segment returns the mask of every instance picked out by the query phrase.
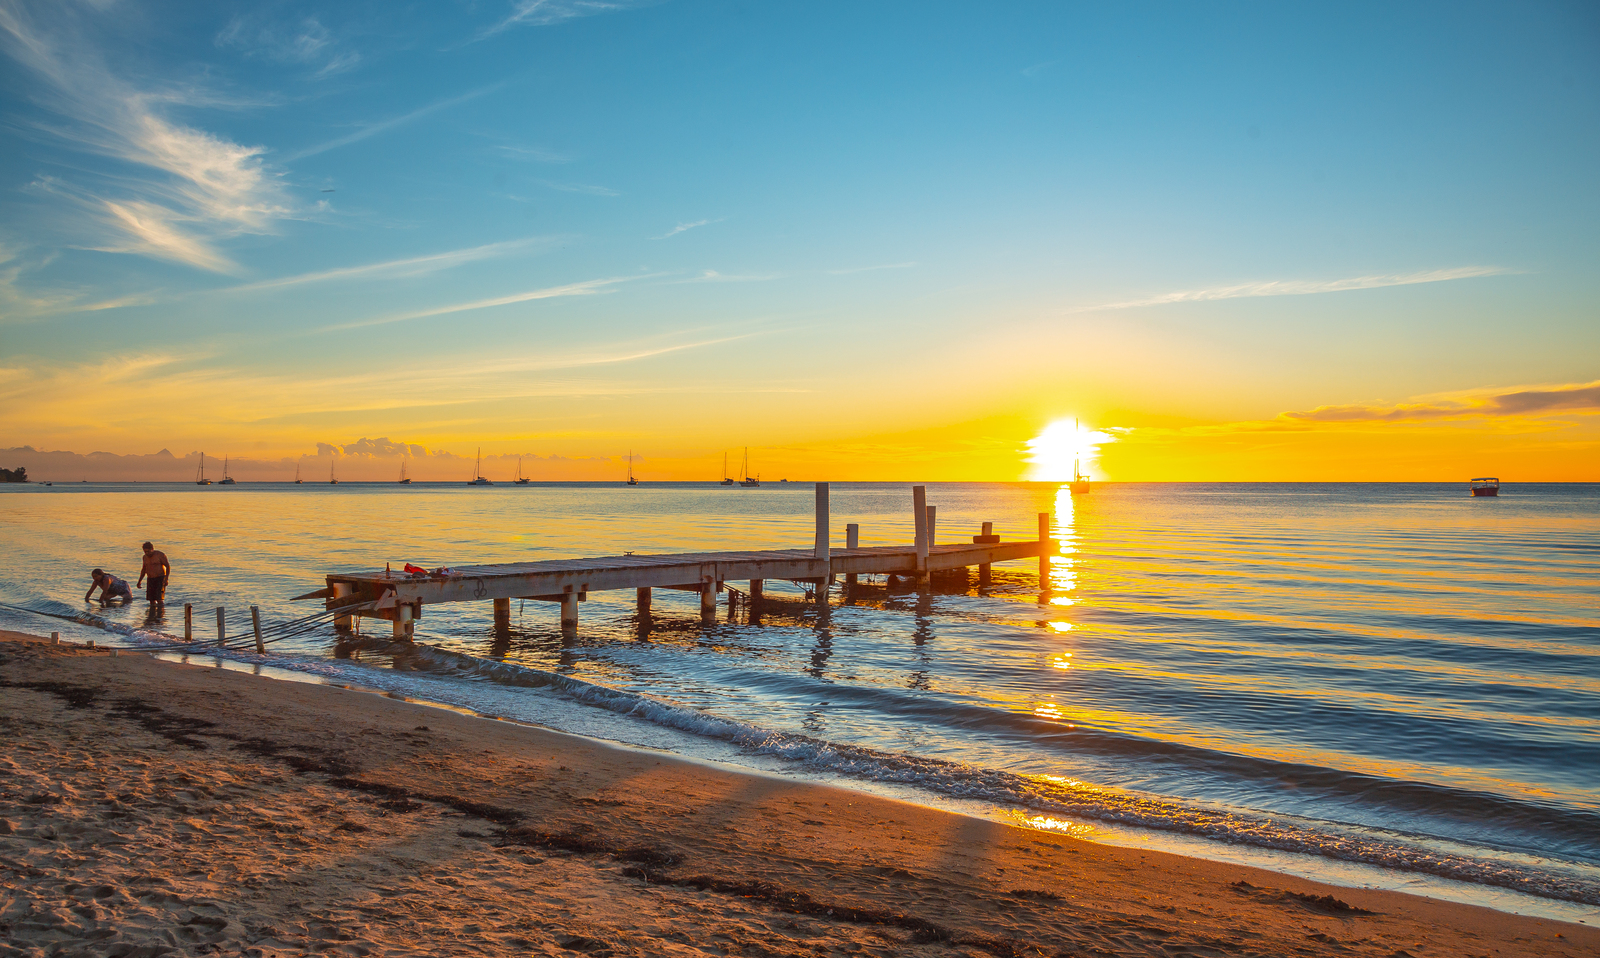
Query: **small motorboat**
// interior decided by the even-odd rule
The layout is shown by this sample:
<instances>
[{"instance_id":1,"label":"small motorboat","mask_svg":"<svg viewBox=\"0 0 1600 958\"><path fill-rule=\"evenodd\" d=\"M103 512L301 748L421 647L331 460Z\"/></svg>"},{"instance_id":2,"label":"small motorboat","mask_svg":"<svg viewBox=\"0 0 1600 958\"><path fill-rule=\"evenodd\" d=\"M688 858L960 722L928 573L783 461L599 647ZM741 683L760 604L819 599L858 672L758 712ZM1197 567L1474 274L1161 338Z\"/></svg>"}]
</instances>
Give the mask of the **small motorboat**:
<instances>
[{"instance_id":1,"label":"small motorboat","mask_svg":"<svg viewBox=\"0 0 1600 958\"><path fill-rule=\"evenodd\" d=\"M1498 478L1490 477L1470 479L1469 488L1473 497L1494 497L1498 496L1500 485Z\"/></svg>"}]
</instances>

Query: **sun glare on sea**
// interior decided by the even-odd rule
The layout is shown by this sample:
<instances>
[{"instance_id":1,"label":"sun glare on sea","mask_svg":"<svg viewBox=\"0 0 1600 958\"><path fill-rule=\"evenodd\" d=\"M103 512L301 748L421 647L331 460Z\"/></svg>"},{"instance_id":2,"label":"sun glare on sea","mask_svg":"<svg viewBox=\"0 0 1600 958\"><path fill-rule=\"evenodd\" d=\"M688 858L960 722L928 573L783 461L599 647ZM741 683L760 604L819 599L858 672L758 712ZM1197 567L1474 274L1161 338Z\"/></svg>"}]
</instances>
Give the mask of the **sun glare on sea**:
<instances>
[{"instance_id":1,"label":"sun glare on sea","mask_svg":"<svg viewBox=\"0 0 1600 958\"><path fill-rule=\"evenodd\" d=\"M1081 425L1075 420L1062 419L1052 422L1036 437L1028 441L1030 469L1029 478L1036 481L1069 481L1074 478L1075 468L1086 476L1091 476L1091 467L1097 462L1101 445L1116 441L1116 435Z\"/></svg>"}]
</instances>

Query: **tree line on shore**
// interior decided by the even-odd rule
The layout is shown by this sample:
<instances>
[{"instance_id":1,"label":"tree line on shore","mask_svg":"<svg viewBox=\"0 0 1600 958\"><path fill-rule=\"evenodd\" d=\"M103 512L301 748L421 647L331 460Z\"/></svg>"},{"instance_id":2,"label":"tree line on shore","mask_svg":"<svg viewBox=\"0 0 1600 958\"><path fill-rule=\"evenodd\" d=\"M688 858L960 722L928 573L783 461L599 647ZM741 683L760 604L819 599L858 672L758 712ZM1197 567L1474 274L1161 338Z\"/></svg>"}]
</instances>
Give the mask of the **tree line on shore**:
<instances>
[{"instance_id":1,"label":"tree line on shore","mask_svg":"<svg viewBox=\"0 0 1600 958\"><path fill-rule=\"evenodd\" d=\"M25 467L19 467L15 469L8 469L0 468L0 482L27 482L28 480Z\"/></svg>"}]
</instances>

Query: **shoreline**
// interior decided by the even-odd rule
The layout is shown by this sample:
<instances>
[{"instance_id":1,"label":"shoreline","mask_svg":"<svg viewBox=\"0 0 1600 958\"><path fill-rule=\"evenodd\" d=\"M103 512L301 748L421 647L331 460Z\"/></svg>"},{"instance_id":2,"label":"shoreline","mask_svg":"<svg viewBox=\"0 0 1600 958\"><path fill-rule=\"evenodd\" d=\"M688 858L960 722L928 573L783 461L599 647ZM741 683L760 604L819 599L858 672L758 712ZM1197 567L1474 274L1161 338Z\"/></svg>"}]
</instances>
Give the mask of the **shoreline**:
<instances>
[{"instance_id":1,"label":"shoreline","mask_svg":"<svg viewBox=\"0 0 1600 958\"><path fill-rule=\"evenodd\" d=\"M284 954L331 948L373 954L445 948L452 953L765 954L1169 954L1174 946L1236 954L1578 955L1600 951L1600 929L1383 890L1337 887L1256 868L1092 842L823 785L785 780L325 684L271 681L242 672L167 662L133 651L58 645L20 633L0 633L1 720L0 835L8 887L0 918L8 930L0 955L42 955L53 941L88 941L88 955L158 943L174 953Z\"/></svg>"}]
</instances>

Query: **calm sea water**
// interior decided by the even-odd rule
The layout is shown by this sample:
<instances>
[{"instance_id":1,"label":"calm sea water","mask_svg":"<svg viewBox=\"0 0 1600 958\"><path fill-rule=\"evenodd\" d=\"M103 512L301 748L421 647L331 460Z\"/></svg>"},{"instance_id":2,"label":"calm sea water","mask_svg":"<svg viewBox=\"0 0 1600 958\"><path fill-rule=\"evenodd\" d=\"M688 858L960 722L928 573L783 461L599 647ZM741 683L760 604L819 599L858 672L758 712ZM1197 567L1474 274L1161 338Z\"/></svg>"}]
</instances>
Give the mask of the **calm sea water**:
<instances>
[{"instance_id":1,"label":"calm sea water","mask_svg":"<svg viewBox=\"0 0 1600 958\"><path fill-rule=\"evenodd\" d=\"M389 647L386 623L368 620L370 639L340 644L330 627L280 644L262 661L278 668L596 736L993 815L1092 837L1244 861L1346 883L1376 884L1595 921L1600 907L1600 485L1510 485L1499 499L1470 499L1462 484L1108 484L1081 498L1044 484L932 484L940 541L966 540L987 519L1007 538L1035 538L1037 512L1050 511L1063 549L1046 592L1033 561L997 566L992 586L945 581L926 596L871 580L822 616L794 588L768 583L778 607L753 626L741 616L702 625L695 595L658 591L651 625L635 621L631 592L590 594L577 638L562 638L554 604L514 602L512 635L495 637L487 603L427 607L413 652ZM252 603L270 623L317 610L289 598L320 587L327 572L642 552L811 546L812 487L796 483L748 490L696 484L500 486L357 484L211 486L89 484L0 488L0 603L81 617L74 625L0 607L0 626L142 645L181 634L181 603L193 602L202 635L214 632L213 606L229 608L232 632L245 631ZM146 537L173 558L169 621L152 618L143 603L84 616L88 569L97 565L133 580ZM859 521L864 545L911 539L910 486L844 483L832 486L833 529Z\"/></svg>"}]
</instances>

